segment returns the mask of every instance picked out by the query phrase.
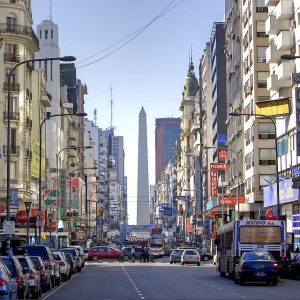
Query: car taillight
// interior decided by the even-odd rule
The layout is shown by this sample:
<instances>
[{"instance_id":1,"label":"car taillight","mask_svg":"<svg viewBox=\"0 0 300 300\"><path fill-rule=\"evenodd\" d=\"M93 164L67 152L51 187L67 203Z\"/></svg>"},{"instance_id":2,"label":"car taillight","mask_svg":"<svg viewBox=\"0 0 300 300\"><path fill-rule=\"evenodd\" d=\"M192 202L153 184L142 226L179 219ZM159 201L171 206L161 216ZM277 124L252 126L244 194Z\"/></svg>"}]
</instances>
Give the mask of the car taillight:
<instances>
[{"instance_id":1,"label":"car taillight","mask_svg":"<svg viewBox=\"0 0 300 300\"><path fill-rule=\"evenodd\" d=\"M4 278L0 278L0 286L4 286L8 283L6 279Z\"/></svg>"},{"instance_id":2,"label":"car taillight","mask_svg":"<svg viewBox=\"0 0 300 300\"><path fill-rule=\"evenodd\" d=\"M24 281L22 277L21 276L17 276L19 277L16 277L16 282L18 286L19 286L23 285Z\"/></svg>"},{"instance_id":3,"label":"car taillight","mask_svg":"<svg viewBox=\"0 0 300 300\"><path fill-rule=\"evenodd\" d=\"M39 272L40 276L43 277L45 276L45 272L44 269L40 269Z\"/></svg>"},{"instance_id":4,"label":"car taillight","mask_svg":"<svg viewBox=\"0 0 300 300\"><path fill-rule=\"evenodd\" d=\"M241 269L245 269L244 270L248 268L248 267L247 263L243 263L241 267Z\"/></svg>"},{"instance_id":5,"label":"car taillight","mask_svg":"<svg viewBox=\"0 0 300 300\"><path fill-rule=\"evenodd\" d=\"M277 263L275 263L273 264L274 268L279 268L279 264Z\"/></svg>"},{"instance_id":6,"label":"car taillight","mask_svg":"<svg viewBox=\"0 0 300 300\"><path fill-rule=\"evenodd\" d=\"M61 266L65 266L65 263L63 261L59 261L59 265Z\"/></svg>"},{"instance_id":7,"label":"car taillight","mask_svg":"<svg viewBox=\"0 0 300 300\"><path fill-rule=\"evenodd\" d=\"M35 279L35 276L33 271L31 270L29 273L29 280L34 279Z\"/></svg>"}]
</instances>

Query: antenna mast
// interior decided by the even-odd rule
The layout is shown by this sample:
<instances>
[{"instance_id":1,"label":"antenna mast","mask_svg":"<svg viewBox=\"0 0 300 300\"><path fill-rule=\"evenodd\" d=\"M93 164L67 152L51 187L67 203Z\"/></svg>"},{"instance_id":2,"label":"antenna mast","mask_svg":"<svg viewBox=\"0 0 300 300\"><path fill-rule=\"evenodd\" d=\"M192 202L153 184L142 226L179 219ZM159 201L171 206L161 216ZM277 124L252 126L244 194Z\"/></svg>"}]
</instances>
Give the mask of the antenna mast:
<instances>
[{"instance_id":1,"label":"antenna mast","mask_svg":"<svg viewBox=\"0 0 300 300\"><path fill-rule=\"evenodd\" d=\"M50 0L50 19L52 22L52 0Z\"/></svg>"},{"instance_id":2,"label":"antenna mast","mask_svg":"<svg viewBox=\"0 0 300 300\"><path fill-rule=\"evenodd\" d=\"M110 102L111 108L111 122L110 127L113 128L113 100L112 91L113 89L111 85L110 89L111 93L111 98Z\"/></svg>"},{"instance_id":3,"label":"antenna mast","mask_svg":"<svg viewBox=\"0 0 300 300\"><path fill-rule=\"evenodd\" d=\"M97 110L95 107L94 112L94 126L97 126Z\"/></svg>"}]
</instances>

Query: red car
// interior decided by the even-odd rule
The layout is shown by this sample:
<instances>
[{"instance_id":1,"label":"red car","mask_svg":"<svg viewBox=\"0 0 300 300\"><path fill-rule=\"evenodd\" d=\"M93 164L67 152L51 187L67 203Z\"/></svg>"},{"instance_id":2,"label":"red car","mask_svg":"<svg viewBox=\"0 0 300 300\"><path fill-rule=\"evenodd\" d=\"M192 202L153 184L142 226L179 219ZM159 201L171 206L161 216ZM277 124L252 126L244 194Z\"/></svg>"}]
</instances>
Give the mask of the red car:
<instances>
[{"instance_id":1,"label":"red car","mask_svg":"<svg viewBox=\"0 0 300 300\"><path fill-rule=\"evenodd\" d=\"M98 246L89 249L88 258L90 260L95 260L95 261L99 259L119 259L121 252L118 250L110 247L104 246Z\"/></svg>"}]
</instances>

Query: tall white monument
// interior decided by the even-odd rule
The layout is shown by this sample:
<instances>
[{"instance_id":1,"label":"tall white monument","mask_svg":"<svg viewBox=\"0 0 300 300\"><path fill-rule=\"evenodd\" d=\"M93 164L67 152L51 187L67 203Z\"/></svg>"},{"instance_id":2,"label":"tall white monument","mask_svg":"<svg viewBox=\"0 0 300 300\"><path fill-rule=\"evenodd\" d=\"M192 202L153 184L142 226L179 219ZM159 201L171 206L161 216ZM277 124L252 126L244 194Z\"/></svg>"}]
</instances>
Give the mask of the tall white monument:
<instances>
[{"instance_id":1,"label":"tall white monument","mask_svg":"<svg viewBox=\"0 0 300 300\"><path fill-rule=\"evenodd\" d=\"M149 196L149 189L148 166L148 158L147 135L147 125L146 114L144 108L142 107L139 114L139 125L138 148L138 168L137 191L137 225L149 225L150 223Z\"/></svg>"}]
</instances>

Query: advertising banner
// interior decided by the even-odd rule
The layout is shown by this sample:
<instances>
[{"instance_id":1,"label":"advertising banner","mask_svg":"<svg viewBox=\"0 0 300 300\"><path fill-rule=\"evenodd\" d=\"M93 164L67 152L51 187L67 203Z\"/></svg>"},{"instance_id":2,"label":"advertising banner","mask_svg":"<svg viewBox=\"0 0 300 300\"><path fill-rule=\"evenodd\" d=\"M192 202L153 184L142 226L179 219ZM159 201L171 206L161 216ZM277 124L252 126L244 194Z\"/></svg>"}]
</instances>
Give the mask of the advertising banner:
<instances>
[{"instance_id":1,"label":"advertising banner","mask_svg":"<svg viewBox=\"0 0 300 300\"><path fill-rule=\"evenodd\" d=\"M212 197L214 197L218 196L218 172L216 171L212 171L210 174L210 192L212 193L210 193Z\"/></svg>"},{"instance_id":2,"label":"advertising banner","mask_svg":"<svg viewBox=\"0 0 300 300\"><path fill-rule=\"evenodd\" d=\"M66 171L67 170L63 169L61 170L60 171L60 194L61 198L60 213L60 217L63 218L65 217L66 205Z\"/></svg>"},{"instance_id":3,"label":"advertising banner","mask_svg":"<svg viewBox=\"0 0 300 300\"><path fill-rule=\"evenodd\" d=\"M32 139L32 146L31 150L32 150L31 170L31 176L37 179L39 178L39 141L35 139ZM42 160L42 165L41 172L42 176L42 181L45 181L46 175L45 177L46 171L45 173L46 167L46 158L45 145L42 145L42 150L41 154Z\"/></svg>"}]
</instances>

